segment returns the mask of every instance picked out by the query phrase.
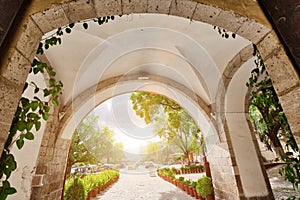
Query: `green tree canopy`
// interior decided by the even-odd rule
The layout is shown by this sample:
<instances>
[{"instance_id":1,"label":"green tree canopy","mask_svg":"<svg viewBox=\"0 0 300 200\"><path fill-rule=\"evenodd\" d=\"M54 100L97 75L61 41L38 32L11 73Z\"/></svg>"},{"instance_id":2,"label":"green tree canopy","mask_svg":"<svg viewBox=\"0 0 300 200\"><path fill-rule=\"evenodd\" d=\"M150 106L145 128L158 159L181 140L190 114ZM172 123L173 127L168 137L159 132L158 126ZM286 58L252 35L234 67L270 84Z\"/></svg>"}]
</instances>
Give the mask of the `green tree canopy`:
<instances>
[{"instance_id":1,"label":"green tree canopy","mask_svg":"<svg viewBox=\"0 0 300 200\"><path fill-rule=\"evenodd\" d=\"M114 147L112 151L110 162L113 163L119 163L121 162L123 157L124 157L124 147L123 143L119 142L118 142L114 144Z\"/></svg>"},{"instance_id":2,"label":"green tree canopy","mask_svg":"<svg viewBox=\"0 0 300 200\"><path fill-rule=\"evenodd\" d=\"M247 84L246 83L247 87L251 88L251 101L249 109L249 116L255 130L258 134L261 141L265 143L265 144L269 150L274 150L278 156L284 155L284 150L280 141L281 139L285 143L287 148L290 148L295 151L298 151L298 147L291 131L286 117L284 113L275 90L272 84L272 82L265 68L265 66L259 53L254 44L254 51L253 55L257 57L255 62L257 67L251 71L251 75Z\"/></svg>"},{"instance_id":3,"label":"green tree canopy","mask_svg":"<svg viewBox=\"0 0 300 200\"><path fill-rule=\"evenodd\" d=\"M175 102L161 95L145 92L136 92L131 94L130 98L137 116L139 116L144 119L146 124L154 123L156 127L156 134L162 138L167 139L169 143L176 145L184 155L188 162L190 162L189 158L189 154L193 152L197 151L198 141L203 142L203 140L199 140L201 135L200 130L191 116L179 105Z\"/></svg>"},{"instance_id":4,"label":"green tree canopy","mask_svg":"<svg viewBox=\"0 0 300 200\"><path fill-rule=\"evenodd\" d=\"M78 127L76 130L72 139L72 144L70 148L68 163L68 171L70 171L72 165L76 163L82 162L86 164L91 164L101 162L105 162L109 163L112 158L115 158L112 160L121 160L123 156L123 150L124 148L122 143L118 143L114 144L115 142L114 137L114 133L109 127L105 126L99 126L98 122L99 120L99 116L93 115L88 115ZM117 146L117 151L115 146L115 145Z\"/></svg>"}]
</instances>

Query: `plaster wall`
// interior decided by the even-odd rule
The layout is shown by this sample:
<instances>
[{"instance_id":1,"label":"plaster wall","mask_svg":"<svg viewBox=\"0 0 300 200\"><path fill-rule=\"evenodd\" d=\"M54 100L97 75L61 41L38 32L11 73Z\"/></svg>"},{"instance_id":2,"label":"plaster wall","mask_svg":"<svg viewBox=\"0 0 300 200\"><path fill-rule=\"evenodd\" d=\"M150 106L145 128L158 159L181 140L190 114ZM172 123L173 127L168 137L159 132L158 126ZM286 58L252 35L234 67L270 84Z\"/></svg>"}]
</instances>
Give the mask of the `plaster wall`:
<instances>
[{"instance_id":1,"label":"plaster wall","mask_svg":"<svg viewBox=\"0 0 300 200\"><path fill-rule=\"evenodd\" d=\"M39 131L37 131L33 127L33 133L35 137L34 140L26 140L22 150L19 150L14 144L11 151L17 161L18 168L12 174L10 180L13 184L17 191L16 194L7 198L12 200L17 199L21 199L25 200L30 199L32 182L32 177L35 175L36 163L39 157L39 150L42 142L42 138L43 138L46 125L46 122L42 120L41 123L41 127ZM42 88L46 87L45 81L43 75L39 74L36 75L30 74L26 80L29 84L32 81ZM30 86L22 96L30 99L34 93L33 91L34 87ZM40 93L36 96L42 100L47 100Z\"/></svg>"}]
</instances>

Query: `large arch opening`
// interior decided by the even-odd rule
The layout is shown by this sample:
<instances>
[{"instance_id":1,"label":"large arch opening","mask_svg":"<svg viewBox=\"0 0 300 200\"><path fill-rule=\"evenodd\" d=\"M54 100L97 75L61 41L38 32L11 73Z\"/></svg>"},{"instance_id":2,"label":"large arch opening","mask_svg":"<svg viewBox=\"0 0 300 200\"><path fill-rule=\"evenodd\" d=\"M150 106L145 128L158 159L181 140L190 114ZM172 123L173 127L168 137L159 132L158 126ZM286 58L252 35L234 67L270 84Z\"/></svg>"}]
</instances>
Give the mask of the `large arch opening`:
<instances>
[{"instance_id":1,"label":"large arch opening","mask_svg":"<svg viewBox=\"0 0 300 200\"><path fill-rule=\"evenodd\" d=\"M71 148L75 150L84 144L86 162L92 162L94 169L99 173L104 173L105 166L111 166L119 168L121 182L116 183L121 185L127 182L121 190L126 190L126 193L111 192L103 197L115 199L130 198L135 195L135 198L141 198L141 196L152 196L152 198L163 198L164 195L188 199L185 195L164 185L160 185L159 177L155 179L157 167L164 168L175 168L178 170L185 167L197 167L202 170L191 177L191 175L176 175L179 177L191 178L195 181L203 176L203 156L206 154L205 147L209 153L214 145L212 144L205 145L203 142L203 135L189 114L176 103L167 98L156 93L142 92L136 92L132 93L127 93L115 96L103 102L89 113L74 134L72 144ZM146 124L143 118L136 116L133 106L133 102L140 106L135 107L138 111L143 111L143 116L152 113L152 111L137 108L148 102L152 109L159 108L155 115L160 118L155 120L151 114L151 124ZM154 88L158 89L161 88L167 90L162 84L147 82L140 89L144 91ZM115 149L119 143L122 143L123 159L117 160L113 159ZM86 165L82 167L75 166L76 174L80 170L79 174L83 171L89 176L94 176L89 169L87 174L86 170L91 165ZM168 95L186 105L179 96L175 96L170 88ZM207 136L207 141L211 143L218 138L211 134ZM71 151L68 160L72 162L76 160L70 160L71 152L74 159L79 152ZM99 148L93 141L104 137L104 141L99 143ZM181 128L177 129L177 126L170 125L175 122L180 124ZM84 162L79 155L78 162ZM110 154L106 154L107 150L106 145L108 146ZM179 131L176 135L173 135L175 129ZM83 142L77 145L78 138ZM102 130L111 130L110 134ZM107 164L102 164L110 161L113 163ZM96 160L90 158L91 154ZM154 184L157 189L153 190ZM109 144L104 142L110 140ZM175 113L177 117L172 117ZM73 180L68 178L68 182ZM89 153L85 152L89 149ZM152 166L148 165L152 162ZM138 191L135 187L139 187Z\"/></svg>"},{"instance_id":2,"label":"large arch opening","mask_svg":"<svg viewBox=\"0 0 300 200\"><path fill-rule=\"evenodd\" d=\"M184 60L186 65L192 72L197 82L195 85L189 83L190 81L185 82L190 71L183 71L178 67L173 74L169 74L167 70L161 72L155 69L168 69L168 67L162 66L156 63L147 62L147 66L142 66L140 71L134 71L133 76L136 78L132 79L125 76L126 79L132 81L133 87L135 84L133 80L138 80L138 78L162 75L165 82L167 77L175 77L176 83L176 88L187 87L189 91L183 93L190 93L191 90L193 95L188 95L193 101L186 101L188 106L191 102L195 102L201 105L193 112L205 111L206 120L210 120L214 121L213 117L218 110L211 112L216 104L216 96L223 93L217 93L220 80L227 79L228 81L235 75L235 71L241 66L241 63L246 61L251 49L245 52L240 50L244 48L249 44L248 40L244 45L239 46L234 54L229 55L225 58L220 59L223 63L216 63L214 59L218 56L224 55L217 52L211 54L208 47L199 51L205 55L209 54L206 58L213 59L215 63L206 63L209 68L217 71L215 75L219 81L215 82L209 78L211 73L202 69L194 70L199 66L198 57L194 55L192 50L179 45L171 49L167 48L168 51L160 51L160 55L165 55L166 57L179 63ZM162 13L187 17L191 19L206 22L224 27L231 31L236 32L242 36L255 43L262 49L262 53L264 57L273 56L273 51L279 45L271 34L269 29L254 22L226 11L191 1L169 1L164 5L160 5L158 1L147 4L146 8L153 11L157 10ZM45 133L49 136L47 132L55 133L56 137L53 138L53 143L43 149L53 148L56 160L55 161L43 160L41 154L37 166L36 174L44 174L47 181L53 173L54 164L65 158L60 157L66 149L55 149L63 144L64 148L68 146L68 135L59 131L60 128L72 128L77 122L77 118L74 122L71 116L75 113L76 117L80 107L84 110L81 104L84 98L80 100L83 91L88 91L93 95L99 89L104 89L113 85L112 83L118 82L124 73L115 71L106 71L100 76L104 78L97 81L103 81L101 86L94 85L92 81L85 85L81 83L74 90L71 88L77 84L66 85L65 91L73 92L75 93L65 93L62 99L64 107L54 112L56 128L48 129ZM236 133L239 131L229 125L235 120L230 121L230 116L228 121L229 132L225 125L224 132L220 132L223 128L223 123L219 124L217 119L213 126L218 132L218 137L221 141L219 151L212 152L212 155L219 155L220 160L224 158L222 162L224 166L219 163L214 163L216 175L219 179L215 183L217 189L218 197L222 199L225 196L235 197L239 196L248 198L253 197L263 197L268 196L267 187L263 182L263 188L253 188L245 185L247 174L247 170L243 167L238 159L234 158L238 156L231 150L235 148L239 149L244 147L231 147L236 144L230 144L228 139L232 137L231 132ZM29 20L30 26L39 31L47 32L52 29L75 21L89 18L99 16L120 14L144 11L143 2L133 3L134 4L126 3L124 7L116 2L111 2L104 4L97 2L92 4L84 2L71 2L46 11L45 10L44 14L40 13L36 14ZM53 199L58 198L62 179L58 178L55 181L51 182L52 186L50 193L46 192L46 188L38 188L31 193L34 196L52 195ZM50 25L49 21L43 25L44 20L54 18L53 14L66 13L68 17L60 17L61 21L55 23ZM125 56L137 56L142 52L142 55L146 55L153 54L153 47L147 49L143 47L143 51L131 52ZM286 89L276 77L276 73L273 71L274 78L276 86L279 91ZM188 43L192 40L181 40L181 34L177 34L172 38L182 42L181 44L190 44L192 47L194 43ZM115 60L115 62L108 62L112 65L118 65L124 62L122 59L123 54L119 52L120 59ZM91 73L83 67L81 72L78 77L78 82L84 79L85 72ZM224 186L224 178L221 174L227 174L226 178L231 179L233 184ZM23 55L33 58L30 52L35 52L35 47L28 47L30 51ZM73 73L63 74L59 75L66 78L73 77ZM140 30L132 31L138 33L146 31L157 31L152 29ZM232 68L227 75L225 70L219 70L226 67ZM102 46L97 50L105 53L107 49ZM94 57L94 62L98 58L95 50L95 55L91 54L88 56ZM292 73L284 67L283 68L288 76ZM257 155L253 154L253 159L257 165ZM123 42L122 37L116 37L116 41ZM81 15L72 13L76 10L80 10ZM211 15L202 16L207 10ZM231 115L231 111L225 114L225 118ZM54 172L57 177L61 177L61 173ZM172 80L167 82L174 87ZM72 101L76 99L79 99L77 104ZM97 80L100 74L94 74ZM115 48L115 53L118 53L119 48ZM88 63L90 60L85 61L93 67L93 63ZM249 28L250 27L253 34L249 34ZM230 53L223 48L222 52ZM123 84L119 89L124 91ZM33 36L38 39L36 41L40 40L39 36ZM62 171L61 166L56 171ZM231 20L235 23L226 23ZM176 22L181 20L181 18L175 20ZM242 108L239 112L245 112ZM228 90L223 94L230 93ZM158 47L154 45L155 49L159 49ZM172 65L177 63L166 63ZM230 101L234 99L225 98ZM158 14L157 18L162 19ZM224 22L224 18L229 20ZM199 64L203 67L203 62ZM115 44L112 42L107 45ZM229 84L230 89L233 85ZM268 61L272 64L271 59ZM107 55L115 55L110 53ZM149 70L150 66L153 70ZM93 99L90 103L94 103ZM147 34L144 35L147 39ZM134 41L135 38L129 41ZM225 44L228 41L224 40ZM217 43L217 46L222 45ZM21 52L25 49L20 49ZM274 45L270 47L273 42ZM185 74L184 77L180 75ZM90 106L86 104L87 108ZM195 119L200 116L197 115ZM83 56L82 54L76 55ZM92 44L90 48L94 46ZM97 61L103 61L101 59ZM235 91L233 89L229 91ZM243 168L245 170L239 170ZM172 16L167 16L171 18ZM230 106L225 108L230 108ZM252 182L247 179L247 181ZM189 23L193 24L194 22ZM259 186L260 184L255 185Z\"/></svg>"},{"instance_id":3,"label":"large arch opening","mask_svg":"<svg viewBox=\"0 0 300 200\"><path fill-rule=\"evenodd\" d=\"M68 105L61 112L60 134L58 138L69 141L75 129L87 114L97 105L107 99L123 93L142 90L159 93L175 100L187 110L195 120L204 134L209 152L224 153L217 158L224 158L225 163L232 163L229 151L225 139L222 147L216 145L219 137L227 137L216 132L215 113L214 109L218 95L218 89L225 93L226 89L223 85L222 72L233 57L242 49L249 49L250 42L240 37L234 39L224 40L211 26L198 22L194 22L176 17L159 15L140 15L124 16L123 21L114 21L104 26L104 33L99 34L100 29L93 31L99 35L106 33L108 38L95 41L93 32L84 33L81 27L76 28L71 35L64 38L65 45L50 48L45 54L49 62L54 66L63 66L64 61L68 63L75 69L60 70L61 79L69 80L65 83L65 91L62 96L63 104ZM233 186L238 185L234 183L240 178L230 172L233 164L227 165L227 171L218 169L220 167L219 163L211 161L213 168L211 173L223 181L230 176ZM76 55L76 39L81 49L92 49ZM232 188L225 188L234 191L234 196L241 195L244 186L240 185L240 191ZM117 27L122 30L114 34L109 32L117 29L112 27ZM253 154L254 164L258 164L256 154ZM161 22L153 24L153 17ZM232 51L224 51L230 44ZM261 191L261 185L257 184L256 190ZM148 42L146 38L152 38L155 42ZM244 179L251 185L249 177ZM193 35L196 28L199 35ZM214 159L208 153L208 160ZM181 21L179 25L174 26L175 22ZM247 61L248 52L243 57ZM172 38L171 40L163 40L167 37ZM240 155L241 163L244 155ZM211 39L204 39L209 36L210 34ZM260 192L254 194L262 196ZM142 28L136 25L143 24ZM84 38L84 43L79 38ZM262 195L267 195L266 190ZM253 195L251 190L248 195ZM175 27L181 27L178 31ZM93 85L97 81L99 85ZM263 177L259 181L265 181Z\"/></svg>"}]
</instances>

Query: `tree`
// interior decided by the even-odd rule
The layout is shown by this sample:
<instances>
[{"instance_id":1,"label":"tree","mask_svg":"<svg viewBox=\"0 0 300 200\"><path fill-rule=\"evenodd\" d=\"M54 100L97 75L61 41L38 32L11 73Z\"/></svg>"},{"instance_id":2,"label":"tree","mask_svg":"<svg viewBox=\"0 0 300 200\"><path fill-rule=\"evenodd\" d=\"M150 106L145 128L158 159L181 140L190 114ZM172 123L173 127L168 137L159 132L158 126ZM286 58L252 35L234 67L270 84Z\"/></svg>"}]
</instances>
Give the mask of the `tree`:
<instances>
[{"instance_id":1,"label":"tree","mask_svg":"<svg viewBox=\"0 0 300 200\"><path fill-rule=\"evenodd\" d=\"M76 163L80 163L81 162L86 164L91 163L96 163L96 160L93 154L91 153L89 148L87 148L86 143L83 141L87 140L87 137L90 136L90 133L96 132L95 127L97 125L97 121L99 118L99 116L90 115L85 119L84 119L82 123L80 123L73 136L72 141L70 148L68 161L67 162L67 166L66 173L69 174L71 170L72 165Z\"/></svg>"},{"instance_id":2,"label":"tree","mask_svg":"<svg viewBox=\"0 0 300 200\"><path fill-rule=\"evenodd\" d=\"M96 161L95 157L92 155L81 140L76 131L73 136L71 145L69 153L69 157L67 161L67 166L66 173L69 174L71 170L72 165L76 163L95 163Z\"/></svg>"},{"instance_id":3,"label":"tree","mask_svg":"<svg viewBox=\"0 0 300 200\"><path fill-rule=\"evenodd\" d=\"M123 157L124 157L124 147L123 143L119 142L115 143L112 151L111 162L114 163L119 163L121 162Z\"/></svg>"},{"instance_id":4,"label":"tree","mask_svg":"<svg viewBox=\"0 0 300 200\"><path fill-rule=\"evenodd\" d=\"M259 53L255 45L254 46L254 51L253 55L257 57L255 62L257 67L251 71L251 76L247 84L246 83L247 87L251 88L251 102L249 110L250 119L256 132L258 133L261 140L268 148L270 150L274 149L274 150L278 156L284 155L284 150L281 144L280 139L284 140L288 147L292 148L294 151L298 151L298 147L295 141L291 131L286 117L284 113L275 90L272 84L272 82L265 68L265 66Z\"/></svg>"},{"instance_id":5,"label":"tree","mask_svg":"<svg viewBox=\"0 0 300 200\"><path fill-rule=\"evenodd\" d=\"M156 142L148 142L146 145L146 146L143 152L144 154L144 160L149 160L155 162L161 162L161 149L162 145L160 143Z\"/></svg>"},{"instance_id":6,"label":"tree","mask_svg":"<svg viewBox=\"0 0 300 200\"><path fill-rule=\"evenodd\" d=\"M105 127L101 127L100 134L100 136L96 142L95 140L95 153L99 159L106 160L106 163L110 163L111 157L113 156L113 152L114 146L113 147L114 141L114 137L113 139L114 133L111 129L107 128L109 127L103 126Z\"/></svg>"},{"instance_id":7,"label":"tree","mask_svg":"<svg viewBox=\"0 0 300 200\"><path fill-rule=\"evenodd\" d=\"M200 136L200 130L190 115L179 105L175 102L161 95L156 94L152 93L142 92L136 92L131 94L130 98L137 116L144 118L146 124L155 123L156 130L156 134L162 138L166 138L169 143L172 143L177 146L184 155L185 158L189 163L190 161L189 157L190 153L195 152L197 147L197 142Z\"/></svg>"},{"instance_id":8,"label":"tree","mask_svg":"<svg viewBox=\"0 0 300 200\"><path fill-rule=\"evenodd\" d=\"M113 150L114 150L113 143L114 145L114 132L106 126L99 127L98 123L99 119L99 116L93 115L88 115L78 127L76 130L72 139L72 144L70 150L67 167L67 172L70 172L71 166L76 163L81 162L87 164L91 164L96 163L102 161L109 162L111 157L116 155ZM122 148L120 143L118 146Z\"/></svg>"},{"instance_id":9,"label":"tree","mask_svg":"<svg viewBox=\"0 0 300 200\"><path fill-rule=\"evenodd\" d=\"M114 140L113 135L114 137L114 133L109 127L105 126L99 126L98 124L99 116L91 115L89 115L80 125L77 129L77 132L81 140L85 146L98 162L109 162L109 161L113 147Z\"/></svg>"}]
</instances>

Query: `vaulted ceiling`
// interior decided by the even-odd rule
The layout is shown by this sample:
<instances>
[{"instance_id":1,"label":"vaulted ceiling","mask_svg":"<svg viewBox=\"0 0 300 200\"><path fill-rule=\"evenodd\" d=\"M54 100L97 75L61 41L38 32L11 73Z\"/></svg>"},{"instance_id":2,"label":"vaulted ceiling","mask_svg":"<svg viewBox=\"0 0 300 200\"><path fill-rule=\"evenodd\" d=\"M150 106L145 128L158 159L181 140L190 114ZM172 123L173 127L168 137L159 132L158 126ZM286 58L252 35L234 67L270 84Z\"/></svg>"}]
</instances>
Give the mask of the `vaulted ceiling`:
<instances>
[{"instance_id":1,"label":"vaulted ceiling","mask_svg":"<svg viewBox=\"0 0 300 200\"><path fill-rule=\"evenodd\" d=\"M86 31L81 24L77 24L72 30L71 34L64 34L62 38L62 44L48 49L45 54L49 62L59 73L58 78L62 80L64 84L64 91L62 95L62 99L64 104L69 102L83 92L101 81L114 77L136 74L142 78L149 75L153 75L167 78L184 86L192 91L200 97L208 105L214 103L218 85L222 74L229 61L242 49L246 46L250 44L250 42L238 36L234 38L230 37L228 39L222 38L220 34L211 25L178 17L160 14L134 14L130 15L118 16L113 20L100 26L97 23L89 22L89 27Z\"/></svg>"}]
</instances>

